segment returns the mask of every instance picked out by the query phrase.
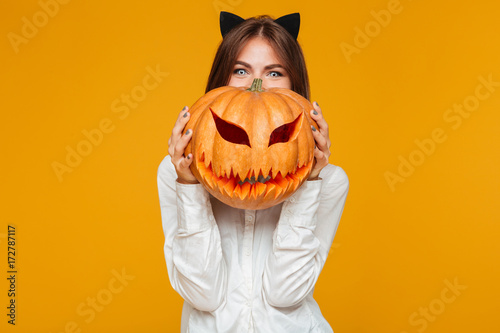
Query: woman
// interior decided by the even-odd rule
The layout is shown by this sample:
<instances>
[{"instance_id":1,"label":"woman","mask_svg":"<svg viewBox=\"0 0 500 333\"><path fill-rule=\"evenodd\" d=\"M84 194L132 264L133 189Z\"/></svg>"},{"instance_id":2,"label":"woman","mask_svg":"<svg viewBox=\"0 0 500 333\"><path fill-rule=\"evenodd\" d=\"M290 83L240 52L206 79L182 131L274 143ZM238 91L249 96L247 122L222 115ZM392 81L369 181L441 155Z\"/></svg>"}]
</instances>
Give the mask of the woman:
<instances>
[{"instance_id":1,"label":"woman","mask_svg":"<svg viewBox=\"0 0 500 333\"><path fill-rule=\"evenodd\" d=\"M191 128L182 136L183 130L190 117L187 106L182 110L174 126L169 143L169 155L162 162L158 171L158 183L165 242L165 254L171 285L184 299L181 332L287 332L333 332L313 297L314 286L325 262L341 216L348 189L347 177L342 168L328 164L329 150L328 128L319 106L315 101L311 116L319 126L312 129L316 144L315 154L316 164L309 178L294 195L281 204L264 210L243 210L230 207L210 196L189 170L193 157L182 155L192 135ZM220 86L250 86L254 78L263 78L263 88L279 87L291 89L309 99L309 83L302 51L296 40L299 24L299 14L293 14L274 20L265 15L245 20L229 13L221 12L221 30L223 37L214 61L207 85L207 91Z\"/></svg>"}]
</instances>

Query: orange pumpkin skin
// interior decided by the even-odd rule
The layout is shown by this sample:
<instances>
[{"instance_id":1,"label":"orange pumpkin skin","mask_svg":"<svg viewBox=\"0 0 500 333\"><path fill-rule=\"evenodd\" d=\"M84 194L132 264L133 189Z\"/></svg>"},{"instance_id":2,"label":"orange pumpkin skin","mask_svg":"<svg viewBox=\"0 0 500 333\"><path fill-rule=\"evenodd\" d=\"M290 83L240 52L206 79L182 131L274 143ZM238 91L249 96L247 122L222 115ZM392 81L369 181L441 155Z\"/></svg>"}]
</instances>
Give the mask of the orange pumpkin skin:
<instances>
[{"instance_id":1,"label":"orange pumpkin skin","mask_svg":"<svg viewBox=\"0 0 500 333\"><path fill-rule=\"evenodd\" d=\"M315 142L312 134L311 125L317 126L308 113L314 108L309 101L300 95L288 89L274 88L264 91L260 90L261 80L255 79L250 91L244 88L222 87L210 91L196 102L189 110L191 117L184 130L193 129L193 136L185 151L185 156L193 153L193 161L190 168L197 180L217 199L230 206L243 209L265 209L280 203L292 195L309 176L314 165L314 152Z\"/></svg>"}]
</instances>

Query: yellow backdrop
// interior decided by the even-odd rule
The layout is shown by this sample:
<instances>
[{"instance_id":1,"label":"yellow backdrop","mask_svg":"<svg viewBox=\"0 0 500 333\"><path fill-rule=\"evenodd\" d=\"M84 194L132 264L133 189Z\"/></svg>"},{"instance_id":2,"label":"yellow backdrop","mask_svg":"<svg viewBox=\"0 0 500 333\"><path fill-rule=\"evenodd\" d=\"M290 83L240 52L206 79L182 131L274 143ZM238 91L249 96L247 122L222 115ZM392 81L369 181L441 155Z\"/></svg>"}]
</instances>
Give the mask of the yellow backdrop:
<instances>
[{"instance_id":1,"label":"yellow backdrop","mask_svg":"<svg viewBox=\"0 0 500 333\"><path fill-rule=\"evenodd\" d=\"M315 290L315 296L336 333L500 332L498 319L500 288L500 209L500 153L500 3L493 1L425 1L421 0L313 1L212 0L200 1L153 1L7 0L0 3L1 143L2 163L0 175L2 187L0 238L2 276L0 286L1 332L179 332L182 301L169 284L163 253L163 238L156 184L156 169L167 152L167 143L177 112L201 96L219 40L218 11L227 9L245 17L266 13L277 16L299 11L303 17L300 35L310 74L313 98L322 106L331 127L332 163L342 166L350 177L350 193L332 250Z\"/></svg>"}]
</instances>

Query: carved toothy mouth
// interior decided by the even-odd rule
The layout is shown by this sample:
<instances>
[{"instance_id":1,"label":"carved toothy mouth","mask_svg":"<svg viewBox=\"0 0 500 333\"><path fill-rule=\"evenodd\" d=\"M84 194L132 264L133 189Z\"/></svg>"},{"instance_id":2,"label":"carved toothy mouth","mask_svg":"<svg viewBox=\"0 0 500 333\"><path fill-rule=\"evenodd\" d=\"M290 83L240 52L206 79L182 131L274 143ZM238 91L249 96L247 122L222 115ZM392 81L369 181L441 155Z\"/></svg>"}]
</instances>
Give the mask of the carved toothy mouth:
<instances>
[{"instance_id":1,"label":"carved toothy mouth","mask_svg":"<svg viewBox=\"0 0 500 333\"><path fill-rule=\"evenodd\" d=\"M212 190L219 192L224 196L231 198L238 198L242 200L246 200L251 199L258 200L262 199L267 200L274 200L282 196L293 193L309 174L313 164L313 160L306 164L301 166L297 166L295 173L289 173L283 176L280 172L269 171L265 177L262 171L249 170L247 174L243 176L236 174L231 170L227 173L218 176L213 172L211 163L207 166L205 165L204 156L197 163L198 171L203 179L203 182Z\"/></svg>"}]
</instances>

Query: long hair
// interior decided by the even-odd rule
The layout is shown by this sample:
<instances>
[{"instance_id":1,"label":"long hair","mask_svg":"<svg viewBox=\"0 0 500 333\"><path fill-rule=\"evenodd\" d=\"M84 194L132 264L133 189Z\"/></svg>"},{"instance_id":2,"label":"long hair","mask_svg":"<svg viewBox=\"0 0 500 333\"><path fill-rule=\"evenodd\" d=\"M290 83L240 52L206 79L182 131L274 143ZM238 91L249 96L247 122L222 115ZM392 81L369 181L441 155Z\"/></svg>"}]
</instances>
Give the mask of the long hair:
<instances>
[{"instance_id":1,"label":"long hair","mask_svg":"<svg viewBox=\"0 0 500 333\"><path fill-rule=\"evenodd\" d=\"M271 17L265 15L250 18L239 24L226 34L219 46L209 75L206 88L206 92L211 90L228 84L239 53L248 41L252 38L257 37L261 37L267 40L276 53L284 68L289 75L291 83L291 89L309 100L310 98L310 92L308 75L302 50L298 43L283 27L276 23Z\"/></svg>"}]
</instances>

